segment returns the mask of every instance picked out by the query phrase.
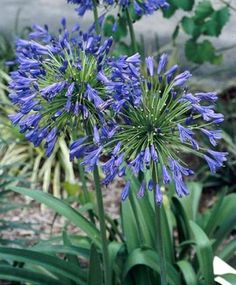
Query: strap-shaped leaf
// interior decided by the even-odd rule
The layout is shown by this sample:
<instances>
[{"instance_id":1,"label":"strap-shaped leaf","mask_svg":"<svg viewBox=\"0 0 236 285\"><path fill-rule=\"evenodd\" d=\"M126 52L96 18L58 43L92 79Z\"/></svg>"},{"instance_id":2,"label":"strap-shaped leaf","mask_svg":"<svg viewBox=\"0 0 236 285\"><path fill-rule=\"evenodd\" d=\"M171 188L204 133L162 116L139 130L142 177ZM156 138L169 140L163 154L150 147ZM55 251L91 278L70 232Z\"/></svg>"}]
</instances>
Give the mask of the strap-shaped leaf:
<instances>
[{"instance_id":1,"label":"strap-shaped leaf","mask_svg":"<svg viewBox=\"0 0 236 285\"><path fill-rule=\"evenodd\" d=\"M236 275L231 273L226 274L219 276L221 277L226 281L233 285L235 285L236 283Z\"/></svg>"},{"instance_id":2,"label":"strap-shaped leaf","mask_svg":"<svg viewBox=\"0 0 236 285\"><path fill-rule=\"evenodd\" d=\"M160 258L158 254L154 250L148 249L143 249L139 248L137 249L136 249L129 255L125 264L124 267L123 278L124 276L124 279L131 269L138 265L142 265L146 266L159 273L160 273ZM167 280L170 285L181 285L181 279L179 274L173 266L168 263L167 266Z\"/></svg>"},{"instance_id":3,"label":"strap-shaped leaf","mask_svg":"<svg viewBox=\"0 0 236 285\"><path fill-rule=\"evenodd\" d=\"M200 200L203 188L201 183L193 182L191 182L187 184L189 191L192 194L183 198L183 200L181 197L180 201L182 205L185 210L187 216L189 220L193 220L196 221L197 216L199 212L199 208Z\"/></svg>"},{"instance_id":4,"label":"strap-shaped leaf","mask_svg":"<svg viewBox=\"0 0 236 285\"><path fill-rule=\"evenodd\" d=\"M198 282L196 274L191 264L186 260L182 260L177 263L177 264L179 267L184 278L185 282L186 285L198 285Z\"/></svg>"},{"instance_id":5,"label":"strap-shaped leaf","mask_svg":"<svg viewBox=\"0 0 236 285\"><path fill-rule=\"evenodd\" d=\"M61 253L74 255L78 256L82 256L86 258L89 258L89 254L90 252L89 248L80 246L76 246L70 245L71 246L63 245L54 245L47 244L43 245L37 245L33 247L34 252L35 251L48 253L55 254Z\"/></svg>"},{"instance_id":6,"label":"strap-shaped leaf","mask_svg":"<svg viewBox=\"0 0 236 285\"><path fill-rule=\"evenodd\" d=\"M85 277L86 275L82 271L80 267L76 266L72 263L60 259L60 258L49 255L48 254L40 253L31 250L11 248L0 247L0 257L9 260L23 262L29 265L33 264L44 267L47 271L48 270L54 274L59 277L61 276L71 279L69 280L73 280L78 284L84 284Z\"/></svg>"},{"instance_id":7,"label":"strap-shaped leaf","mask_svg":"<svg viewBox=\"0 0 236 285\"><path fill-rule=\"evenodd\" d=\"M27 189L22 187L18 187L10 186L9 189L21 194L28 196L34 199L39 202L44 204L59 214L67 218L69 221L77 226L86 233L91 240L98 246L100 247L101 245L100 235L98 229L90 222L77 211L61 200L56 198L49 194L39 191Z\"/></svg>"},{"instance_id":8,"label":"strap-shaped leaf","mask_svg":"<svg viewBox=\"0 0 236 285\"><path fill-rule=\"evenodd\" d=\"M203 231L195 222L191 221L190 222L190 226L192 230L194 237L196 245L195 244L196 252L200 268L200 273L202 277L201 281L203 282L200 284L204 284L210 285L214 284L213 263L213 253L211 243L207 236L206 235Z\"/></svg>"},{"instance_id":9,"label":"strap-shaped leaf","mask_svg":"<svg viewBox=\"0 0 236 285\"><path fill-rule=\"evenodd\" d=\"M231 241L220 250L218 256L225 261L229 260L235 253L236 251L236 239L234 239Z\"/></svg>"},{"instance_id":10,"label":"strap-shaped leaf","mask_svg":"<svg viewBox=\"0 0 236 285\"><path fill-rule=\"evenodd\" d=\"M125 237L128 252L132 252L134 249L139 247L140 245L138 237L138 231L131 205L129 200L127 198L121 205L121 218L123 233Z\"/></svg>"},{"instance_id":11,"label":"strap-shaped leaf","mask_svg":"<svg viewBox=\"0 0 236 285\"><path fill-rule=\"evenodd\" d=\"M219 201L216 203L215 207L211 210L209 210L210 214L207 222L205 228L204 226L204 230L212 239L213 237L215 241L212 248L216 249L232 230L235 226L236 220L236 214L235 210L236 200L236 194L232 193L224 197L219 197Z\"/></svg>"},{"instance_id":12,"label":"strap-shaped leaf","mask_svg":"<svg viewBox=\"0 0 236 285\"><path fill-rule=\"evenodd\" d=\"M93 244L91 247L90 256L90 263L88 277L88 285L100 285L103 283L102 278L103 280L103 275L101 267L101 260L96 248Z\"/></svg>"},{"instance_id":13,"label":"strap-shaped leaf","mask_svg":"<svg viewBox=\"0 0 236 285\"><path fill-rule=\"evenodd\" d=\"M43 274L28 270L21 268L17 268L5 265L0 265L0 280L14 281L23 282L30 282L31 284L44 285L67 285L67 284L57 279L55 279L45 274Z\"/></svg>"},{"instance_id":14,"label":"strap-shaped leaf","mask_svg":"<svg viewBox=\"0 0 236 285\"><path fill-rule=\"evenodd\" d=\"M172 200L173 204L172 206L175 216L177 224L178 232L178 234L180 242L187 241L185 240L190 240L191 236L191 233L189 224L189 220L187 216L186 212L180 200L175 197L173 197Z\"/></svg>"},{"instance_id":15,"label":"strap-shaped leaf","mask_svg":"<svg viewBox=\"0 0 236 285\"><path fill-rule=\"evenodd\" d=\"M131 203L131 207L134 214L135 222L137 226L138 230L138 234L140 238L145 245L149 247L155 247L155 229L154 224L150 223L147 223L147 221L151 221L155 219L154 208L151 202L149 201L153 201L153 193L147 192L145 196L141 199L137 199L136 197L138 190L140 187L140 183L137 178L132 175L129 173L127 173L127 176L131 182L131 190L129 195L129 199ZM138 228L138 222L139 223L139 227L141 228ZM149 196L149 195L151 195L151 200ZM136 214L135 211L134 206L136 209Z\"/></svg>"}]
</instances>

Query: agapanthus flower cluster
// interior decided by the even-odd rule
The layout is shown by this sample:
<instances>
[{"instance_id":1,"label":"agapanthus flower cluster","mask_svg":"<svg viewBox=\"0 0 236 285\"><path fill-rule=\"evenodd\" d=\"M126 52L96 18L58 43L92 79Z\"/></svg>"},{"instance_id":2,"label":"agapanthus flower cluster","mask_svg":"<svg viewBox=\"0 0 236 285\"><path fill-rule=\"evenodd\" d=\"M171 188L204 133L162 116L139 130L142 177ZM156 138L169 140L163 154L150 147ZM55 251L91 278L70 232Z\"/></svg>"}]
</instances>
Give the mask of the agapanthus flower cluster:
<instances>
[{"instance_id":1,"label":"agapanthus flower cluster","mask_svg":"<svg viewBox=\"0 0 236 285\"><path fill-rule=\"evenodd\" d=\"M67 0L68 3L76 4L77 6L77 8L75 9L80 16L83 16L87 11L92 10L93 10L95 4L96 5L102 5L102 4L107 6L108 5L114 5L115 1L113 0L102 0L104 1L96 0Z\"/></svg>"},{"instance_id":2,"label":"agapanthus flower cluster","mask_svg":"<svg viewBox=\"0 0 236 285\"><path fill-rule=\"evenodd\" d=\"M162 198L161 186L174 182L177 196L181 197L189 193L183 177L195 174L183 159L183 153L191 153L205 159L212 173L222 166L226 158L227 153L213 150L205 147L204 140L208 140L213 148L221 137L221 131L214 128L223 121L223 115L214 111L214 104L217 99L216 93L192 93L187 91L186 84L191 75L188 71L177 74L178 65L167 68L167 54L162 54L157 68L152 57L146 58L146 72L142 75L136 73L142 69L135 68L132 79L129 85L128 94L122 96L114 90L111 94L113 117L110 121L110 130L109 134L105 132L103 127L94 126L92 144L89 136L74 143L71 147L72 158L77 157L84 157L83 164L88 171L92 170L95 165L99 163L101 157L108 157L107 161L101 165L105 178L102 184L107 185L118 176L122 177L127 173L132 173L141 179L141 187L136 195L142 198L147 190L154 190L158 205L162 203ZM128 196L131 182L127 181L121 196L123 200ZM137 54L130 60L135 60ZM119 106L118 110L113 106Z\"/></svg>"},{"instance_id":3,"label":"agapanthus flower cluster","mask_svg":"<svg viewBox=\"0 0 236 285\"><path fill-rule=\"evenodd\" d=\"M152 14L159 9L164 8L168 8L169 6L168 1L164 0L132 0L134 1L126 0L118 0L118 4L119 4L121 8L125 8L132 7L137 15L139 16L146 15L150 15Z\"/></svg>"},{"instance_id":4,"label":"agapanthus flower cluster","mask_svg":"<svg viewBox=\"0 0 236 285\"><path fill-rule=\"evenodd\" d=\"M170 6L166 0L105 0L101 1L95 0L96 1L90 0L67 0L68 3L76 4L78 6L76 10L80 16L84 15L86 11L91 10L93 10L95 4L96 5L102 5L106 6L117 5L122 9L128 8L132 8L138 16L144 15L148 15L152 14L156 11L161 8L166 8Z\"/></svg>"},{"instance_id":5,"label":"agapanthus flower cluster","mask_svg":"<svg viewBox=\"0 0 236 285\"><path fill-rule=\"evenodd\" d=\"M48 32L48 28L36 25L28 40L17 39L17 54L18 70L11 73L11 78L10 87L11 91L10 96L12 102L16 105L17 113L10 115L10 118L14 125L19 125L20 133L25 133L26 138L37 146L45 139L46 156L50 156L58 137L61 133L66 134L71 134L73 129L91 129L94 124L103 121L104 111L107 105L106 96L106 87L103 83L104 78L100 80L101 74L109 78L113 73L113 60L107 56L113 41L109 39L102 42L100 36L96 36L86 33L82 33L77 24L70 33L66 27L66 23L63 18L62 26L57 37L53 36ZM114 63L116 66L120 61L124 65L123 68L127 73L129 69L129 57L123 57L120 60L116 59ZM115 86L119 84L119 80L123 82L123 76L116 75L116 81ZM112 84L110 80L110 88L112 88Z\"/></svg>"}]
</instances>

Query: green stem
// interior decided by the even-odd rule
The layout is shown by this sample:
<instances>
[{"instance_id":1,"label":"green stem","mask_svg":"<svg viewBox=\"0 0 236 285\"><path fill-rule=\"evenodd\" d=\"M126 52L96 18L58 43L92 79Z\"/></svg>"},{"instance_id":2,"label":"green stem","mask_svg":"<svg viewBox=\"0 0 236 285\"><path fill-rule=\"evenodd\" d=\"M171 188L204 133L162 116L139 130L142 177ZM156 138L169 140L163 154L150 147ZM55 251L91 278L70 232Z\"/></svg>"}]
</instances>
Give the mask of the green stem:
<instances>
[{"instance_id":1,"label":"green stem","mask_svg":"<svg viewBox=\"0 0 236 285\"><path fill-rule=\"evenodd\" d=\"M135 218L137 225L138 233L139 241L141 245L144 245L144 240L142 232L141 224L138 216L137 205L136 207L134 196L133 198L133 193L130 193L129 198L131 205Z\"/></svg>"},{"instance_id":2,"label":"green stem","mask_svg":"<svg viewBox=\"0 0 236 285\"><path fill-rule=\"evenodd\" d=\"M161 277L161 285L167 285L167 271L165 254L164 249L164 242L162 234L162 213L161 213L163 209L160 207L155 203L155 207L157 226L158 224L157 231L157 244L160 257Z\"/></svg>"},{"instance_id":3,"label":"green stem","mask_svg":"<svg viewBox=\"0 0 236 285\"><path fill-rule=\"evenodd\" d=\"M97 5L96 0L93 0L93 12L94 16L95 28L97 34L100 34L100 28L98 14Z\"/></svg>"},{"instance_id":4,"label":"green stem","mask_svg":"<svg viewBox=\"0 0 236 285\"><path fill-rule=\"evenodd\" d=\"M104 269L104 277L105 285L111 285L111 277L109 267L109 263L108 244L106 234L105 215L101 188L100 183L99 175L97 166L95 166L93 174L94 174L94 180L96 193L98 212L99 221L100 225L100 229L102 244L102 250Z\"/></svg>"},{"instance_id":5,"label":"green stem","mask_svg":"<svg viewBox=\"0 0 236 285\"><path fill-rule=\"evenodd\" d=\"M85 201L85 203L89 203L90 200L87 186L86 181L85 172L83 166L82 167L79 160L78 163L78 167L80 178L82 182L82 188ZM88 212L90 220L91 220L91 222L95 224L95 221L94 216L92 210L89 210Z\"/></svg>"},{"instance_id":6,"label":"green stem","mask_svg":"<svg viewBox=\"0 0 236 285\"><path fill-rule=\"evenodd\" d=\"M132 50L134 53L138 52L136 40L135 35L133 24L128 8L126 10L126 16L128 23L129 31L131 40Z\"/></svg>"},{"instance_id":7,"label":"green stem","mask_svg":"<svg viewBox=\"0 0 236 285\"><path fill-rule=\"evenodd\" d=\"M167 285L167 270L165 254L164 249L164 242L162 232L162 211L164 211L164 210L163 206L158 206L156 202L155 193L155 191L153 191L154 193L154 201L156 217L156 235L157 245L157 249L159 253L160 259L160 271L161 281L161 285ZM154 183L157 184L159 180L158 174L158 170L154 166L153 179Z\"/></svg>"}]
</instances>

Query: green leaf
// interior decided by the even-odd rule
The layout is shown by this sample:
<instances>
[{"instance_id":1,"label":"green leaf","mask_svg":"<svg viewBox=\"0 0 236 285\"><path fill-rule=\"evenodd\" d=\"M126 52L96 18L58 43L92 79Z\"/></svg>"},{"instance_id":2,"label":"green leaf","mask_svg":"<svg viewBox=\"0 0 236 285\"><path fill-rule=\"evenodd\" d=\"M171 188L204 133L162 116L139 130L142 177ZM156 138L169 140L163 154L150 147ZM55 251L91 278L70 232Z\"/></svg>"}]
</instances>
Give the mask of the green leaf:
<instances>
[{"instance_id":1,"label":"green leaf","mask_svg":"<svg viewBox=\"0 0 236 285\"><path fill-rule=\"evenodd\" d=\"M233 193L223 197L225 195L220 196L214 207L206 212L205 217L202 218L207 220L204 224L204 229L205 233L215 240L213 246L214 249L217 249L221 244L225 238L227 238L230 233L236 226L236 214L235 210L236 200L236 194L234 193Z\"/></svg>"},{"instance_id":2,"label":"green leaf","mask_svg":"<svg viewBox=\"0 0 236 285\"><path fill-rule=\"evenodd\" d=\"M69 182L66 182L63 184L64 188L70 197L71 196L76 196L78 194L80 186L76 183L73 184Z\"/></svg>"},{"instance_id":3,"label":"green leaf","mask_svg":"<svg viewBox=\"0 0 236 285\"><path fill-rule=\"evenodd\" d=\"M56 198L49 194L40 191L27 189L22 187L20 187L10 186L9 189L16 192L30 197L41 203L45 204L47 206L51 209L52 209L59 214L67 218L69 221L77 226L85 232L91 240L93 240L96 245L101 246L101 242L99 233L98 229L78 212L67 204L59 199Z\"/></svg>"},{"instance_id":4,"label":"green leaf","mask_svg":"<svg viewBox=\"0 0 236 285\"><path fill-rule=\"evenodd\" d=\"M89 248L80 246L73 246L55 245L44 244L40 245L37 245L33 247L33 250L41 252L49 253L53 254L64 253L64 254L79 255L86 258L89 258L89 254L90 252Z\"/></svg>"},{"instance_id":5,"label":"green leaf","mask_svg":"<svg viewBox=\"0 0 236 285\"><path fill-rule=\"evenodd\" d=\"M78 260L77 256L69 254L66 254L66 259L67 257L68 261L78 266L80 266L79 260ZM72 246L72 244L68 235L66 231L64 230L63 229L62 235L63 241L65 246Z\"/></svg>"},{"instance_id":6,"label":"green leaf","mask_svg":"<svg viewBox=\"0 0 236 285\"><path fill-rule=\"evenodd\" d=\"M100 257L95 246L93 245L91 246L90 257L90 263L88 277L88 285L100 285L103 283L102 280L103 279L102 276L103 276L101 266L101 262Z\"/></svg>"},{"instance_id":7,"label":"green leaf","mask_svg":"<svg viewBox=\"0 0 236 285\"><path fill-rule=\"evenodd\" d=\"M194 3L194 0L177 0L179 1L175 1L175 2L177 6L178 7L186 11L191 11L193 7Z\"/></svg>"},{"instance_id":8,"label":"green leaf","mask_svg":"<svg viewBox=\"0 0 236 285\"><path fill-rule=\"evenodd\" d=\"M104 36L109 37L110 35L111 37L113 33L112 29L113 29L114 22L115 24L115 19L113 15L108 15L105 19L103 26L103 30Z\"/></svg>"},{"instance_id":9,"label":"green leaf","mask_svg":"<svg viewBox=\"0 0 236 285\"><path fill-rule=\"evenodd\" d=\"M213 13L208 21L206 21L202 27L203 34L209 36L214 36L216 37L220 35L223 28L228 21L229 19L230 14L229 13L229 8L227 7L225 7Z\"/></svg>"},{"instance_id":10,"label":"green leaf","mask_svg":"<svg viewBox=\"0 0 236 285\"><path fill-rule=\"evenodd\" d=\"M236 274L235 274L227 273L229 274L224 274L219 276L221 277L231 284L234 285L236 284Z\"/></svg>"},{"instance_id":11,"label":"green leaf","mask_svg":"<svg viewBox=\"0 0 236 285\"><path fill-rule=\"evenodd\" d=\"M203 231L197 224L192 221L190 221L190 226L192 230L194 237L196 245L195 248L196 248L196 252L199 264L199 271L202 277L201 282L201 284L213 285L214 284L213 263L213 253L211 243L207 236L206 235Z\"/></svg>"},{"instance_id":12,"label":"green leaf","mask_svg":"<svg viewBox=\"0 0 236 285\"><path fill-rule=\"evenodd\" d=\"M234 257L234 255L236 251L236 239L234 239L231 241L222 248L218 254L220 258L224 260L224 261L228 261L233 255Z\"/></svg>"},{"instance_id":13,"label":"green leaf","mask_svg":"<svg viewBox=\"0 0 236 285\"><path fill-rule=\"evenodd\" d=\"M179 33L180 26L178 25L177 25L172 35L172 40L175 41Z\"/></svg>"},{"instance_id":14,"label":"green leaf","mask_svg":"<svg viewBox=\"0 0 236 285\"><path fill-rule=\"evenodd\" d=\"M117 20L115 18L113 15L108 15L105 20L103 27L104 36L108 37L112 36L115 41L120 41L121 38L126 36L128 31L127 28L127 21L125 16L121 15L119 16ZM113 31L113 28L116 21L116 23L117 27L116 26L116 31Z\"/></svg>"},{"instance_id":15,"label":"green leaf","mask_svg":"<svg viewBox=\"0 0 236 285\"><path fill-rule=\"evenodd\" d=\"M117 264L117 258L119 253L123 248L124 250L124 244L122 243L120 243L113 241L109 243L108 248L109 253L110 267L111 268L114 270L114 268Z\"/></svg>"},{"instance_id":16,"label":"green leaf","mask_svg":"<svg viewBox=\"0 0 236 285\"><path fill-rule=\"evenodd\" d=\"M181 202L178 198L174 197L172 198L173 206L172 204L173 210L173 212L175 216L177 225L179 239L180 243L187 240L190 240L191 236L190 228L189 224L189 220L183 207Z\"/></svg>"},{"instance_id":17,"label":"green leaf","mask_svg":"<svg viewBox=\"0 0 236 285\"><path fill-rule=\"evenodd\" d=\"M23 249L10 248L0 247L0 256L5 259L15 261L23 262L29 265L33 264L44 267L47 270L55 274L59 277L62 276L73 280L79 284L84 284L83 280L84 280L85 276L80 267L76 266L72 263L62 260L57 257L52 256L47 254L41 253L35 251Z\"/></svg>"},{"instance_id":18,"label":"green leaf","mask_svg":"<svg viewBox=\"0 0 236 285\"><path fill-rule=\"evenodd\" d=\"M222 209L222 205L226 191L223 191L218 198L218 201L215 202L215 204L213 208L205 212L205 215L203 215L203 221L205 222L202 227L207 235L208 235L208 237L212 238L214 237L213 234L217 226L217 216L222 214L221 213Z\"/></svg>"},{"instance_id":19,"label":"green leaf","mask_svg":"<svg viewBox=\"0 0 236 285\"><path fill-rule=\"evenodd\" d=\"M194 18L186 17L186 16L182 18L181 23L182 26L184 31L188 34L192 36L194 38L196 38L200 36L201 32L201 27L198 25L196 25L193 19Z\"/></svg>"},{"instance_id":20,"label":"green leaf","mask_svg":"<svg viewBox=\"0 0 236 285\"><path fill-rule=\"evenodd\" d=\"M136 223L139 222L140 224L140 230L138 227L139 233L137 234L139 234L145 245L151 247L155 247L155 230L152 224L151 223L147 223L147 220L154 220L155 216L154 211L152 205L149 200L149 195L153 196L153 193L149 192L141 199L137 199L136 197L137 189L139 189L140 185L136 177L132 176L130 176L131 184L131 189L129 198L131 202L132 209L134 213ZM137 215L136 217L133 207L134 207L134 205L137 210Z\"/></svg>"},{"instance_id":21,"label":"green leaf","mask_svg":"<svg viewBox=\"0 0 236 285\"><path fill-rule=\"evenodd\" d=\"M127 198L121 205L121 219L122 227L127 246L128 252L132 252L134 249L139 247L140 245L138 236L139 236L138 230L137 227L135 220L135 216L134 216L130 202Z\"/></svg>"},{"instance_id":22,"label":"green leaf","mask_svg":"<svg viewBox=\"0 0 236 285\"><path fill-rule=\"evenodd\" d=\"M175 13L178 8L176 5L176 1L174 0L168 0L168 2L170 6L166 9L162 9L163 16L166 18L171 18Z\"/></svg>"},{"instance_id":23,"label":"green leaf","mask_svg":"<svg viewBox=\"0 0 236 285\"><path fill-rule=\"evenodd\" d=\"M191 264L191 263L186 260L182 260L177 263L177 264L179 267L184 278L185 282L185 284L190 285L198 285L198 282L196 274Z\"/></svg>"},{"instance_id":24,"label":"green leaf","mask_svg":"<svg viewBox=\"0 0 236 285\"><path fill-rule=\"evenodd\" d=\"M195 13L194 18L193 16L195 22L201 22L209 16L214 12L214 10L210 1L206 0L199 2L197 6L196 5Z\"/></svg>"},{"instance_id":25,"label":"green leaf","mask_svg":"<svg viewBox=\"0 0 236 285\"><path fill-rule=\"evenodd\" d=\"M199 208L200 198L202 193L202 189L203 187L201 183L193 182L191 182L187 184L190 193L191 194L187 196L180 199L179 200L181 204L185 210L187 217L188 220L192 220L196 221L198 213L199 213Z\"/></svg>"},{"instance_id":26,"label":"green leaf","mask_svg":"<svg viewBox=\"0 0 236 285\"><path fill-rule=\"evenodd\" d=\"M47 274L43 274L28 270L20 268L17 268L9 266L4 265L0 265L0 280L4 280L22 282L26 283L27 282L34 284L47 285L67 285L67 284L59 280L46 275Z\"/></svg>"},{"instance_id":27,"label":"green leaf","mask_svg":"<svg viewBox=\"0 0 236 285\"><path fill-rule=\"evenodd\" d=\"M167 262L171 263L170 264L174 263L174 259L173 242L174 242L173 239L172 234L173 236L173 232L169 225L166 212L165 205L162 206L160 210L161 218L161 228L158 230L161 230L164 243L164 252Z\"/></svg>"},{"instance_id":28,"label":"green leaf","mask_svg":"<svg viewBox=\"0 0 236 285\"><path fill-rule=\"evenodd\" d=\"M160 260L159 256L154 250L148 249L142 249L138 248L133 251L128 257L124 266L123 277L124 275L124 279L129 272L129 271L135 267L135 266L142 265L146 266L159 273L160 275ZM181 281L179 273L176 270L173 266L168 263L167 264L167 273L168 271L167 277L167 281L168 281L170 285L178 285L182 284Z\"/></svg>"},{"instance_id":29,"label":"green leaf","mask_svg":"<svg viewBox=\"0 0 236 285\"><path fill-rule=\"evenodd\" d=\"M115 46L115 48L113 52L114 57L115 56L119 56L120 54L124 54L131 55L132 53L132 48L131 50L130 46L123 42L118 42Z\"/></svg>"},{"instance_id":30,"label":"green leaf","mask_svg":"<svg viewBox=\"0 0 236 285\"><path fill-rule=\"evenodd\" d=\"M189 60L198 64L201 64L205 62L209 62L213 64L219 64L222 60L222 55L217 55L213 46L208 40L204 40L203 42L199 43L192 39L191 39L186 42L185 47L185 54L188 60Z\"/></svg>"}]
</instances>

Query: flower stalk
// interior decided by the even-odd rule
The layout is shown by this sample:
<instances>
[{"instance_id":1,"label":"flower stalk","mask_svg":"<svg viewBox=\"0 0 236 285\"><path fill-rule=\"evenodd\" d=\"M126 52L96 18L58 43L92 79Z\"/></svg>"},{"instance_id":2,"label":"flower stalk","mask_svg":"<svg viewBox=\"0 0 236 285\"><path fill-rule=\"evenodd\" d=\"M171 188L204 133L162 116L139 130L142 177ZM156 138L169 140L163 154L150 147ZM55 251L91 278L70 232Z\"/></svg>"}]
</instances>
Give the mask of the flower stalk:
<instances>
[{"instance_id":1,"label":"flower stalk","mask_svg":"<svg viewBox=\"0 0 236 285\"><path fill-rule=\"evenodd\" d=\"M93 171L95 187L98 211L98 216L99 220L101 237L102 243L102 251L104 270L104 279L105 285L111 285L111 278L109 266L109 262L108 245L106 234L105 214L103 202L102 194L99 175L98 168L99 167L95 166Z\"/></svg>"},{"instance_id":2,"label":"flower stalk","mask_svg":"<svg viewBox=\"0 0 236 285\"><path fill-rule=\"evenodd\" d=\"M82 183L82 187L85 203L89 203L90 200L89 195L89 194L86 182L85 172L83 166L81 166L81 161L78 161L78 167L80 178ZM89 210L88 212L90 221L94 224L95 224L94 216L92 210Z\"/></svg>"},{"instance_id":3,"label":"flower stalk","mask_svg":"<svg viewBox=\"0 0 236 285\"><path fill-rule=\"evenodd\" d=\"M136 40L133 24L128 8L125 9L126 16L128 23L129 31L131 40L131 44L133 53L134 53L138 52Z\"/></svg>"},{"instance_id":4,"label":"flower stalk","mask_svg":"<svg viewBox=\"0 0 236 285\"><path fill-rule=\"evenodd\" d=\"M159 253L160 259L160 269L161 285L168 285L167 280L167 272L166 259L164 249L164 242L162 232L162 212L164 211L163 206L163 205L157 203L157 193L154 191L153 190L154 196L154 203L156 218L156 235L157 249ZM155 166L154 168L153 175L153 180L156 185L159 181L158 169Z\"/></svg>"},{"instance_id":5,"label":"flower stalk","mask_svg":"<svg viewBox=\"0 0 236 285\"><path fill-rule=\"evenodd\" d=\"M100 27L99 23L98 12L96 2L96 0L93 0L93 10L94 18L95 26L95 30L98 35L100 34Z\"/></svg>"}]
</instances>

